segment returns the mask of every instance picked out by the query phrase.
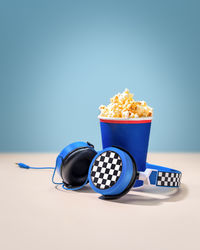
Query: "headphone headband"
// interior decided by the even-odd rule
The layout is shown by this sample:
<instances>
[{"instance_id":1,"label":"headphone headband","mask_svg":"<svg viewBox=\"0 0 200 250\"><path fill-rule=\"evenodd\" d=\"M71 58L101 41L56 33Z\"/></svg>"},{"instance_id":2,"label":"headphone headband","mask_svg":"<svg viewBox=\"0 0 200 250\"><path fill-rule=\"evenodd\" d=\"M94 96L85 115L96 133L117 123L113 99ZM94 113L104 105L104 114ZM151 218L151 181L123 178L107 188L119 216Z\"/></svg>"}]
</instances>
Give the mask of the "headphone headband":
<instances>
[{"instance_id":1,"label":"headphone headband","mask_svg":"<svg viewBox=\"0 0 200 250\"><path fill-rule=\"evenodd\" d=\"M149 185L153 185L161 187L170 187L177 188L180 186L182 173L180 171L157 165L146 163L146 168L145 172L139 172L138 179L144 181L144 184Z\"/></svg>"}]
</instances>

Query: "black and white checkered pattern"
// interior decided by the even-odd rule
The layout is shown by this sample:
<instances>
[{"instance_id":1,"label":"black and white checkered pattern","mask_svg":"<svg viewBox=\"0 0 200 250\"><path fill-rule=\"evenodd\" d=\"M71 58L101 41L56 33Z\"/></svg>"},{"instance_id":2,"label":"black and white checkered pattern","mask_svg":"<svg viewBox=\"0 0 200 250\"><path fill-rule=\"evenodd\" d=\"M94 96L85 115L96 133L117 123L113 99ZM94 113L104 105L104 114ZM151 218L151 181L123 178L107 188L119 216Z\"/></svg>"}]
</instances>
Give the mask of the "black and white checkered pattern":
<instances>
[{"instance_id":1,"label":"black and white checkered pattern","mask_svg":"<svg viewBox=\"0 0 200 250\"><path fill-rule=\"evenodd\" d=\"M157 185L157 186L161 186L178 187L180 185L181 173L177 173L165 172L158 172Z\"/></svg>"},{"instance_id":2,"label":"black and white checkered pattern","mask_svg":"<svg viewBox=\"0 0 200 250\"><path fill-rule=\"evenodd\" d=\"M96 187L100 189L107 189L113 186L118 180L121 174L122 170L122 161L120 157L116 152L111 151L107 151L105 152L104 152L96 158L92 167L91 174L91 178L92 182L95 186Z\"/></svg>"}]
</instances>

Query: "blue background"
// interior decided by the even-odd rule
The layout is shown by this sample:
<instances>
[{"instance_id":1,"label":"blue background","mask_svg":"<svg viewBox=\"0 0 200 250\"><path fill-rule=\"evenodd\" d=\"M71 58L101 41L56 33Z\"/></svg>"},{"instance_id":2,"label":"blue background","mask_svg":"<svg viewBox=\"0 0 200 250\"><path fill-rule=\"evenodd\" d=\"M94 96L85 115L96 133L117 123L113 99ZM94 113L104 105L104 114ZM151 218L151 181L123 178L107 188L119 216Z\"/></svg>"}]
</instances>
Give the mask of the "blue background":
<instances>
[{"instance_id":1,"label":"blue background","mask_svg":"<svg viewBox=\"0 0 200 250\"><path fill-rule=\"evenodd\" d=\"M135 1L94 1L45 1L41 0L25 1L0 1L0 117L0 151L58 151L71 142L78 140L87 140L92 142L100 149L101 145L99 124L97 118L99 104L108 104L109 98L126 87L135 94L135 100L146 100L148 104L154 108L154 117L150 139L150 151L200 151L199 117L200 67L200 24L200 1L148 1L139 0Z\"/></svg>"}]
</instances>

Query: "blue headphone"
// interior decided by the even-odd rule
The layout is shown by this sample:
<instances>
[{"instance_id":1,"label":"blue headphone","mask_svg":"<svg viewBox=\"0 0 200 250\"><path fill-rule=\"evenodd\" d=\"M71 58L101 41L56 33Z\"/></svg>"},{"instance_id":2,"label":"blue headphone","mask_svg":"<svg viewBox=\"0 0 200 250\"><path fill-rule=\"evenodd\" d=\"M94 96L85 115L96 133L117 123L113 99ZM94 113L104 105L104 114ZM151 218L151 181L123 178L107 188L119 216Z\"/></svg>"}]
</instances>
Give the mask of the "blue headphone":
<instances>
[{"instance_id":1,"label":"blue headphone","mask_svg":"<svg viewBox=\"0 0 200 250\"><path fill-rule=\"evenodd\" d=\"M76 190L80 189L88 183L94 191L101 194L103 199L114 199L122 197L124 195L133 187L136 180L143 181L143 184L148 185L152 185L160 187L170 187L177 188L180 186L181 172L176 170L160 166L147 163L146 166L146 170L142 172L137 171L137 167L133 156L128 152L122 148L116 147L115 146L106 148L98 152L96 152L93 145L88 142L76 142L67 146L61 151L56 160L56 165L53 172L52 181L55 184L62 184L62 187L67 190ZM59 183L54 181L56 170L59 174L63 181Z\"/></svg>"}]
</instances>

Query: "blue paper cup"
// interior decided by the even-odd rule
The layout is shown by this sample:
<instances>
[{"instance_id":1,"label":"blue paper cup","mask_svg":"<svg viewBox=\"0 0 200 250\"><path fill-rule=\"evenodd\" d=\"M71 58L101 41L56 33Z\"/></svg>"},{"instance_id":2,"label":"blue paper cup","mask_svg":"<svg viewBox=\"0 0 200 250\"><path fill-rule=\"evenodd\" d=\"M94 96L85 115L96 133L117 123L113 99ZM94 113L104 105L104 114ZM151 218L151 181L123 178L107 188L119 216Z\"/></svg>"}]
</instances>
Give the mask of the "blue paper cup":
<instances>
[{"instance_id":1,"label":"blue paper cup","mask_svg":"<svg viewBox=\"0 0 200 250\"><path fill-rule=\"evenodd\" d=\"M138 118L129 119L117 118L107 118L99 117L101 130L102 142L103 148L110 147L114 146L122 148L129 152L134 158L137 166L138 171L145 171L146 167L146 160L148 149L149 138L151 125L152 117ZM143 185L143 181L137 180L134 186L137 187Z\"/></svg>"}]
</instances>

